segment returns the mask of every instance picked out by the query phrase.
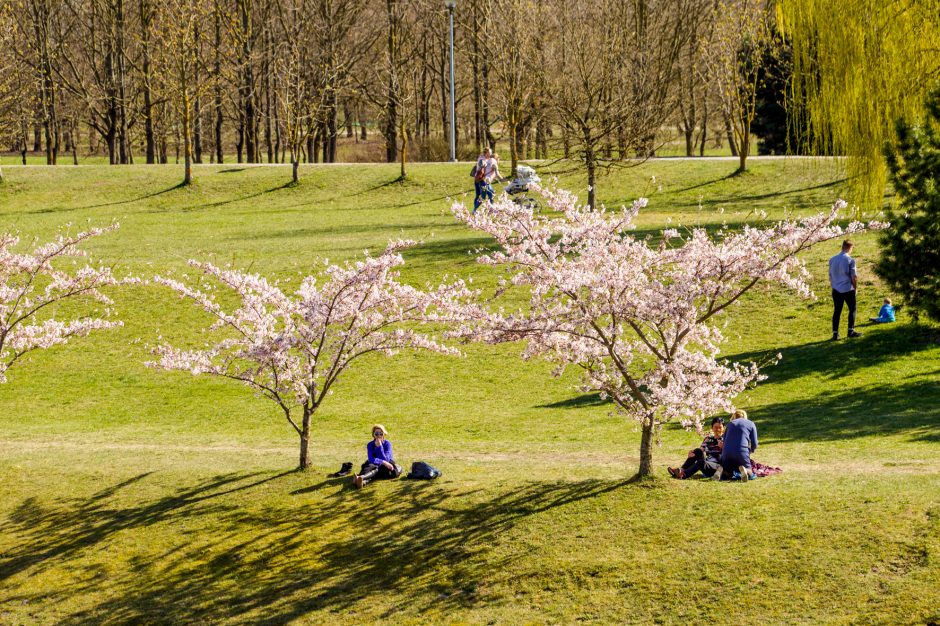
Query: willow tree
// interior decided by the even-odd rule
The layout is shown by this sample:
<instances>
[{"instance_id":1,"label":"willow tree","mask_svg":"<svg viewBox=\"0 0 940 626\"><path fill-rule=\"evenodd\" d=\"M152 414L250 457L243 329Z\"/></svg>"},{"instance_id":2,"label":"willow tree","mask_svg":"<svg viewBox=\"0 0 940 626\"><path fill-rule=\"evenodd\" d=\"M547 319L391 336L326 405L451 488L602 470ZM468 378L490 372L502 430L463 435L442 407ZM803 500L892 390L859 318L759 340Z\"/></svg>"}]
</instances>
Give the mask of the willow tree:
<instances>
[{"instance_id":1,"label":"willow tree","mask_svg":"<svg viewBox=\"0 0 940 626\"><path fill-rule=\"evenodd\" d=\"M849 156L847 167L858 200L871 206L880 204L886 180L883 147L891 137L896 119L913 119L922 115L925 96L932 82L940 76L940 0L778 0L778 25L793 47L793 76L789 95L792 123L796 125L803 147L815 152Z\"/></svg>"}]
</instances>

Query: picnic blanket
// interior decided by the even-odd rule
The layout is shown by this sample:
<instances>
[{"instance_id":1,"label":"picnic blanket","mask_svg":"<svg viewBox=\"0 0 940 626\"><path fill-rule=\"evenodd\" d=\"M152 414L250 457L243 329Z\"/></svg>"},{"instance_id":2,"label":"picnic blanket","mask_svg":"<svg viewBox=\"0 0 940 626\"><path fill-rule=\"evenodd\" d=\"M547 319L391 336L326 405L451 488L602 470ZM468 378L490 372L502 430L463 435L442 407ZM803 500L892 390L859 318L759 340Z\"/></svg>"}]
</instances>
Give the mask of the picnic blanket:
<instances>
[{"instance_id":1,"label":"picnic blanket","mask_svg":"<svg viewBox=\"0 0 940 626\"><path fill-rule=\"evenodd\" d=\"M765 477L783 472L782 468L768 466L757 462L752 459L751 462L751 468L753 473L758 477Z\"/></svg>"}]
</instances>

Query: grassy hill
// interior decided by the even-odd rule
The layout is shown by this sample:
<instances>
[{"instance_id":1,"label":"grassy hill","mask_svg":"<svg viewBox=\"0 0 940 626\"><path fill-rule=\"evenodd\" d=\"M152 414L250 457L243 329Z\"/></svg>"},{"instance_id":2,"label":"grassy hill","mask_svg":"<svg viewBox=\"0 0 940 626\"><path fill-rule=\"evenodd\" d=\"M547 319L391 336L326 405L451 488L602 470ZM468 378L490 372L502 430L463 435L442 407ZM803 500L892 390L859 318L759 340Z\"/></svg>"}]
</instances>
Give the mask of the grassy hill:
<instances>
[{"instance_id":1,"label":"grassy hill","mask_svg":"<svg viewBox=\"0 0 940 626\"><path fill-rule=\"evenodd\" d=\"M914 624L940 621L940 352L933 332L908 322L864 329L862 339L830 343L825 261L835 250L816 249L807 257L821 299L807 303L779 290L761 289L728 314L726 354L738 360L781 351L784 359L761 385L740 400L761 429L759 461L784 467L784 474L744 485L668 479L664 467L679 462L699 438L674 426L666 429L656 453L659 479L635 483L639 430L595 397L576 392L574 373L554 380L546 363L520 361L521 346L469 347L464 358L407 354L364 361L343 378L315 421L312 472L296 473L296 438L275 407L235 384L145 368L158 337L200 342L201 315L157 286L138 286L118 295L116 309L125 327L32 356L0 391L0 624L268 623L521 624L589 623ZM189 257L248 267L289 284L323 264L382 248L389 238L408 237L425 242L406 254L405 279L420 284L456 274L492 287L494 274L475 264L468 251L488 243L451 218L448 198L462 198L471 185L465 165L413 165L411 180L398 184L396 165L304 166L301 186L289 187L289 167L198 167L194 186L180 189L178 167L7 168L0 192L0 231L19 229L24 236L50 237L63 225L121 223L121 228L90 246L96 257L134 274L183 273ZM846 184L835 164L802 160L753 160L749 173L730 178L733 162L661 161L612 172L599 183L599 199L611 206L650 196L638 229L737 223L763 209L771 218L825 209ZM373 422L388 426L399 461L427 460L445 472L435 483L378 483L356 493L346 481L325 478L344 461L359 463ZM875 314L884 292L870 270L878 251L874 236L858 240L860 319ZM559 185L581 190L584 178L561 169Z\"/></svg>"}]
</instances>

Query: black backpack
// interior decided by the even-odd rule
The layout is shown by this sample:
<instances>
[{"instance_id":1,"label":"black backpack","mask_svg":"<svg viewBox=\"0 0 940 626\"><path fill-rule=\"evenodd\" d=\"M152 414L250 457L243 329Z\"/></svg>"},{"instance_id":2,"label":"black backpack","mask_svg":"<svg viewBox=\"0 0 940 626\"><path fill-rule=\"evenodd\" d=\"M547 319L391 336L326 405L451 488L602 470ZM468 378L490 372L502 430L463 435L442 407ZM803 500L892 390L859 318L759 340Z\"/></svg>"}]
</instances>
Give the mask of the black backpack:
<instances>
[{"instance_id":1,"label":"black backpack","mask_svg":"<svg viewBox=\"0 0 940 626\"><path fill-rule=\"evenodd\" d=\"M441 472L429 464L424 462L414 462L411 467L411 472L405 477L409 479L418 479L429 480L434 479L440 476Z\"/></svg>"}]
</instances>

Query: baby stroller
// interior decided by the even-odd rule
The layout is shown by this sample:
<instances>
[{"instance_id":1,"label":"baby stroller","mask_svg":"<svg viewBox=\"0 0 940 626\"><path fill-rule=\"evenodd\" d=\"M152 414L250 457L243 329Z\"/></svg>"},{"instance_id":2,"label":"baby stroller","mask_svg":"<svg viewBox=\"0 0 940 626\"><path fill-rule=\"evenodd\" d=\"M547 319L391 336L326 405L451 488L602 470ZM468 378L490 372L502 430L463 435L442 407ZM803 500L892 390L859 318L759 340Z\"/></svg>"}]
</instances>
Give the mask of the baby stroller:
<instances>
[{"instance_id":1,"label":"baby stroller","mask_svg":"<svg viewBox=\"0 0 940 626\"><path fill-rule=\"evenodd\" d=\"M509 182L504 189L505 193L512 197L514 203L521 207L529 209L533 211L541 211L541 206L534 196L529 195L529 185L540 183L540 178L533 168L522 165L518 165L516 171L516 178Z\"/></svg>"}]
</instances>

